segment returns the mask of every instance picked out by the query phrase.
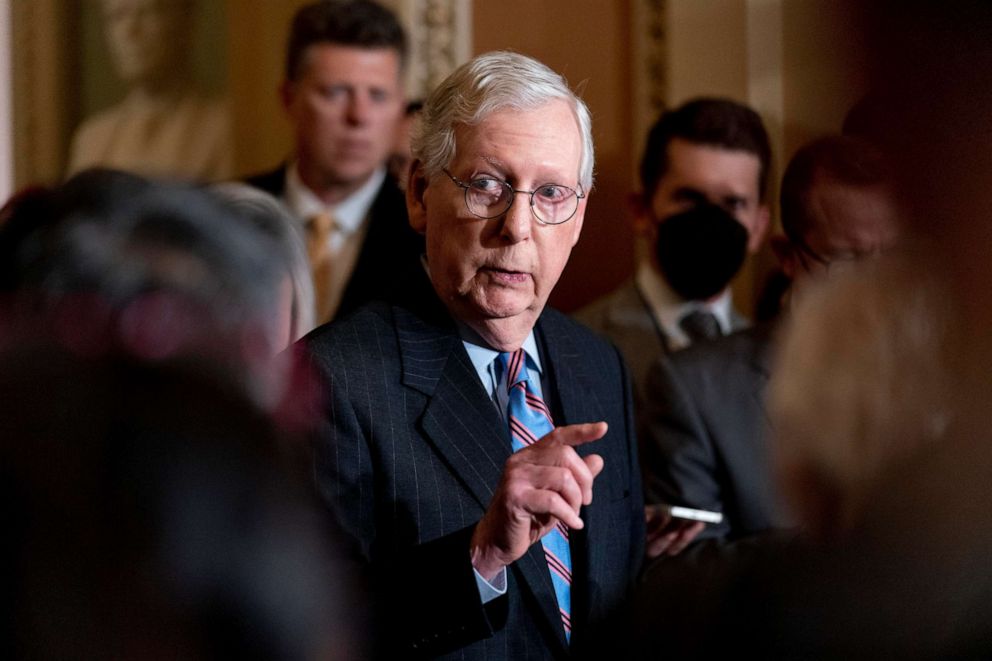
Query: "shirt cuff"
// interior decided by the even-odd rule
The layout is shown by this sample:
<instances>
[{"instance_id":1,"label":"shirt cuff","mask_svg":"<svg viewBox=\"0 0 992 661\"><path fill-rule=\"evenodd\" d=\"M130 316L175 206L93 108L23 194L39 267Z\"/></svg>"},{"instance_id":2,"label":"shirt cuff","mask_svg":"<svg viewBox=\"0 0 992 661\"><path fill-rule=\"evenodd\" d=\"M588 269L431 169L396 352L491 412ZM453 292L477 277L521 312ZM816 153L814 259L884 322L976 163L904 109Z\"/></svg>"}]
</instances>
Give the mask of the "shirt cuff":
<instances>
[{"instance_id":1,"label":"shirt cuff","mask_svg":"<svg viewBox=\"0 0 992 661\"><path fill-rule=\"evenodd\" d=\"M506 569L504 566L494 578L492 582L486 581L478 571L473 568L477 585L482 603L485 604L505 594L506 592Z\"/></svg>"}]
</instances>

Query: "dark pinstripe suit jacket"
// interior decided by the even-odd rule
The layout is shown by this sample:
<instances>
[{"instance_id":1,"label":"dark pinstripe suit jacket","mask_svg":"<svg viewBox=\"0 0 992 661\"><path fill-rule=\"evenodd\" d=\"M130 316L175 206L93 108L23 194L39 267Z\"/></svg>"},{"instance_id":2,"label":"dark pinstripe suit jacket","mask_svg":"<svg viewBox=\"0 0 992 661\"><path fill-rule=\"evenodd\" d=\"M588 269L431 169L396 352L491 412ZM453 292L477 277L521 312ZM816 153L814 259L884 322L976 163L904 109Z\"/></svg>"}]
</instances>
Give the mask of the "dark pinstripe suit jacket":
<instances>
[{"instance_id":1,"label":"dark pinstripe suit jacket","mask_svg":"<svg viewBox=\"0 0 992 661\"><path fill-rule=\"evenodd\" d=\"M580 454L596 452L605 458L605 468L595 482L593 503L581 512L586 528L573 533L573 632L571 649L567 648L547 567L538 543L509 569L507 595L482 606L468 555L471 534L492 496L511 448L504 421L483 387L447 312L415 313L407 308L375 304L340 322L316 329L305 341L326 386L326 415L315 446L316 478L321 497L335 510L346 533L357 543L362 565L370 574L382 626L376 635L382 656L392 658L444 655L461 659L550 659L579 655L603 644L608 623L625 601L643 554L643 508L627 374L615 349L560 313L546 309L535 330L551 387L547 397L559 424L606 420L610 426L606 437L579 449Z\"/></svg>"}]
</instances>

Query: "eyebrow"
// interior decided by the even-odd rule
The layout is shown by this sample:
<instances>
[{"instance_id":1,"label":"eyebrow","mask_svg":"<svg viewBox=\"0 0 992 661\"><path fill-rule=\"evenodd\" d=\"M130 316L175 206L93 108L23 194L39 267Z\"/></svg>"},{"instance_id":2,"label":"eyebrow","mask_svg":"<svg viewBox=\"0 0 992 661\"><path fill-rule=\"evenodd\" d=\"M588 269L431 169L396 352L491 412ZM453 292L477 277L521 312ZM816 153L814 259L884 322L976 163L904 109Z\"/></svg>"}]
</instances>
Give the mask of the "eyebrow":
<instances>
[{"instance_id":1,"label":"eyebrow","mask_svg":"<svg viewBox=\"0 0 992 661\"><path fill-rule=\"evenodd\" d=\"M695 188L687 186L677 188L673 191L672 196L674 199L688 200L698 204L701 203L708 203L709 199L705 193Z\"/></svg>"},{"instance_id":2,"label":"eyebrow","mask_svg":"<svg viewBox=\"0 0 992 661\"><path fill-rule=\"evenodd\" d=\"M515 181L516 177L508 176L511 172L511 168L503 161L493 156L482 155L477 157L499 171L499 175L507 182L516 185ZM535 185L553 184L571 186L574 184L569 184L566 177L553 176L546 170L538 170L539 176L535 178ZM579 178L577 176L574 186L580 186Z\"/></svg>"}]
</instances>

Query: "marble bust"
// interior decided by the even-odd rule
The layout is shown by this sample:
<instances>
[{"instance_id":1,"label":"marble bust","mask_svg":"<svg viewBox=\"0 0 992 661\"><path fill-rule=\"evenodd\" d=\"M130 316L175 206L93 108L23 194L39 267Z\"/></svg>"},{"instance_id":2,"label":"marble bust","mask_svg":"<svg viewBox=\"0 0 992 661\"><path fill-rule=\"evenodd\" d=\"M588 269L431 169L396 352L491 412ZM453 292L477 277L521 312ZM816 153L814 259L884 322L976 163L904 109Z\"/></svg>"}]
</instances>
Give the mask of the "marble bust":
<instances>
[{"instance_id":1,"label":"marble bust","mask_svg":"<svg viewBox=\"0 0 992 661\"><path fill-rule=\"evenodd\" d=\"M210 181L229 177L232 173L230 129L227 108L221 100L204 96L196 87L189 60L191 27L192 0L100 0L107 44L117 72L128 88L123 101L85 119L76 130L71 143L68 174L93 166L111 167L149 175Z\"/></svg>"}]
</instances>

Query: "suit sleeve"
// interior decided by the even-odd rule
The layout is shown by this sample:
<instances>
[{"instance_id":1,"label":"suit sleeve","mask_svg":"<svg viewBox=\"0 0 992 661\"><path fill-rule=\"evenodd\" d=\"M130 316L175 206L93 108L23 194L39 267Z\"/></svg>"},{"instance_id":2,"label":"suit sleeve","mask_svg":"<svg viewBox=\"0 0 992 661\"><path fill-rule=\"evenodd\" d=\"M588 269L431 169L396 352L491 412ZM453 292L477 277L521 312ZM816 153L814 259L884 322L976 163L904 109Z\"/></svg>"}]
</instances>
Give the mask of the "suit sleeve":
<instances>
[{"instance_id":1,"label":"suit sleeve","mask_svg":"<svg viewBox=\"0 0 992 661\"><path fill-rule=\"evenodd\" d=\"M396 503L388 501L389 488L377 470L377 444L384 432L372 424L369 410L382 409L388 394L374 388L375 377L383 374L375 364L349 370L348 347L342 342L319 342L309 347L325 404L314 442L315 480L319 496L333 513L352 547L355 570L364 575L372 591L374 616L373 643L378 655L387 658L421 658L445 653L486 637L505 624L508 597L504 595L483 606L470 560L469 547L474 524L445 536L415 544L403 543L396 532L378 527L376 522L390 516L389 511Z\"/></svg>"},{"instance_id":2,"label":"suit sleeve","mask_svg":"<svg viewBox=\"0 0 992 661\"><path fill-rule=\"evenodd\" d=\"M634 419L634 407L632 391L632 383L626 365L619 352L614 348L617 360L621 370L624 408L627 436L627 446L630 459L629 472L632 496L631 501L631 555L629 559L632 579L639 575L645 551L645 536L644 505L642 479Z\"/></svg>"},{"instance_id":3,"label":"suit sleeve","mask_svg":"<svg viewBox=\"0 0 992 661\"><path fill-rule=\"evenodd\" d=\"M726 509L719 476L721 469L706 422L683 380L670 359L665 355L651 367L648 374L641 432L642 467L647 502L672 504L722 512ZM723 523L707 526L699 538L725 537L729 530L726 516Z\"/></svg>"}]
</instances>

